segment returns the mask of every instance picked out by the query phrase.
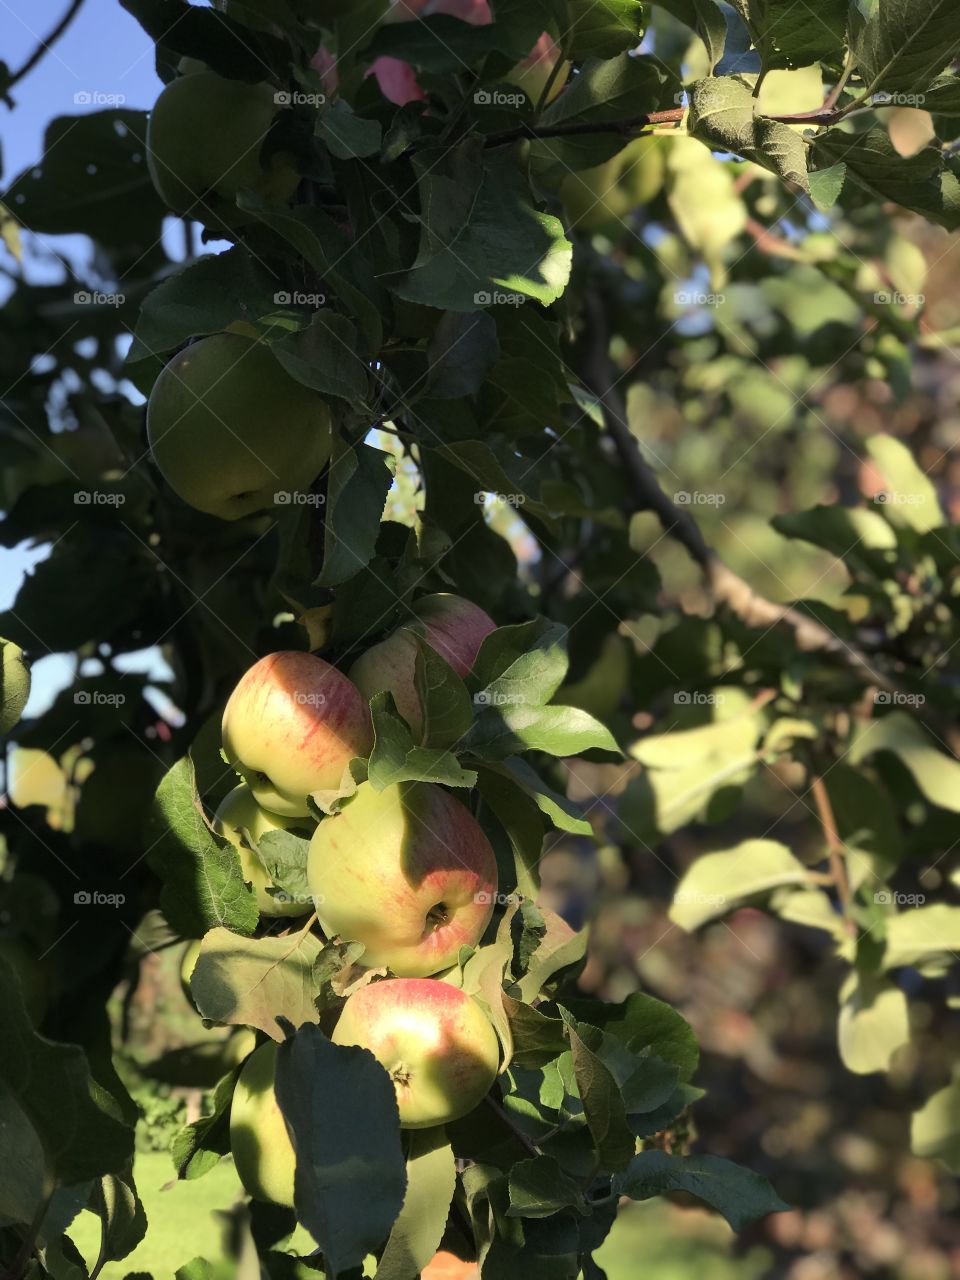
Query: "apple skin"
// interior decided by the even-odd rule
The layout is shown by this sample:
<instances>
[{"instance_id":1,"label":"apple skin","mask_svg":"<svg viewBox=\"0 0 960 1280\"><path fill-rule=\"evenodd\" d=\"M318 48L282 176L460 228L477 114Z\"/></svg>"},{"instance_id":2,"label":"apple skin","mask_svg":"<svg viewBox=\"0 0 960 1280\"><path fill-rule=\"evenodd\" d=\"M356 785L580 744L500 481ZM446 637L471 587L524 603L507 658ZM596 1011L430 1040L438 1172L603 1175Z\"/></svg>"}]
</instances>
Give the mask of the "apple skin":
<instances>
[{"instance_id":1,"label":"apple skin","mask_svg":"<svg viewBox=\"0 0 960 1280\"><path fill-rule=\"evenodd\" d=\"M0 734L6 734L18 723L29 697L31 681L29 670L24 660L22 649L9 641L0 639Z\"/></svg>"},{"instance_id":2,"label":"apple skin","mask_svg":"<svg viewBox=\"0 0 960 1280\"><path fill-rule=\"evenodd\" d=\"M264 344L237 334L223 333L207 337L183 349L163 369L152 388L147 409L147 435L155 463L172 489L191 507L226 520L236 520L273 505L277 491L307 491L329 458L332 440L330 408L318 394L291 378Z\"/></svg>"},{"instance_id":3,"label":"apple skin","mask_svg":"<svg viewBox=\"0 0 960 1280\"><path fill-rule=\"evenodd\" d=\"M315 791L337 790L353 756L367 757L372 749L373 735L368 705L354 685L341 672L313 654L279 651L260 660L243 675L226 704L221 727L225 756L246 782L259 806L281 817L307 817L311 812L306 798Z\"/></svg>"},{"instance_id":4,"label":"apple skin","mask_svg":"<svg viewBox=\"0 0 960 1280\"><path fill-rule=\"evenodd\" d=\"M313 905L283 899L269 892L275 886L256 854L242 843L241 831L246 830L256 844L269 831L286 830L298 825L299 819L282 818L263 809L256 801L249 787L241 783L223 799L216 812L213 823L214 829L237 849L244 879L253 885L260 915L275 917L303 916Z\"/></svg>"},{"instance_id":5,"label":"apple skin","mask_svg":"<svg viewBox=\"0 0 960 1280\"><path fill-rule=\"evenodd\" d=\"M266 199L288 201L299 184L299 175L284 155L271 156L268 169L261 167L260 150L279 108L274 99L275 89L267 83L251 84L222 77L210 70L191 70L164 87L150 113L147 132L147 166L154 185L162 200L177 214L192 216L211 225L233 229L251 219L234 205L238 190L249 187Z\"/></svg>"},{"instance_id":6,"label":"apple skin","mask_svg":"<svg viewBox=\"0 0 960 1280\"><path fill-rule=\"evenodd\" d=\"M494 1029L478 1005L461 990L430 979L398 978L375 982L356 990L347 1000L331 1038L336 1045L358 1045L371 1051L395 1082L401 1128L427 1128L459 1119L476 1107L494 1084L499 1064L499 1043Z\"/></svg>"},{"instance_id":7,"label":"apple skin","mask_svg":"<svg viewBox=\"0 0 960 1280\"><path fill-rule=\"evenodd\" d=\"M232 1101L230 1120L230 1143L237 1173L246 1191L255 1199L292 1207L294 1202L295 1154L275 1093L276 1043L267 1041L249 1055L240 1073Z\"/></svg>"},{"instance_id":8,"label":"apple skin","mask_svg":"<svg viewBox=\"0 0 960 1280\"><path fill-rule=\"evenodd\" d=\"M497 887L497 866L492 847L470 811L439 786L423 783L401 783L378 793L366 782L340 812L322 820L311 842L307 871L310 893L316 900L318 917L325 934L364 943L363 964L371 968L387 967L401 977L426 977L454 964L462 946L476 946L492 916Z\"/></svg>"},{"instance_id":9,"label":"apple skin","mask_svg":"<svg viewBox=\"0 0 960 1280\"><path fill-rule=\"evenodd\" d=\"M413 605L411 621L358 658L350 670L350 677L367 699L386 689L392 694L398 710L418 738L423 728L420 704L415 685L416 635L422 637L462 678L471 670L484 638L496 629L496 624L483 610L468 600L449 593L439 593L422 598Z\"/></svg>"}]
</instances>

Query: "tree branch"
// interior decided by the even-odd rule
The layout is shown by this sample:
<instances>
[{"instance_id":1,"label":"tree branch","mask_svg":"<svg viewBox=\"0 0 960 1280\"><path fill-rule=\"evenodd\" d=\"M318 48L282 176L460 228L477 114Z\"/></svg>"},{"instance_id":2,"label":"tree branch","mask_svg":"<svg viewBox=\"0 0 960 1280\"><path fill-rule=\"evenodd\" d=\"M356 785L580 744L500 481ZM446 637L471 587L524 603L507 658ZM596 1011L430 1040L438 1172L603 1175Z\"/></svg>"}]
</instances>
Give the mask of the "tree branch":
<instances>
[{"instance_id":1,"label":"tree branch","mask_svg":"<svg viewBox=\"0 0 960 1280\"><path fill-rule=\"evenodd\" d=\"M812 778L811 789L826 842L831 871L830 880L836 889L847 928L852 933L857 930L851 915L852 900L845 858L846 849L838 831L832 807L826 787L822 777L816 773Z\"/></svg>"},{"instance_id":2,"label":"tree branch","mask_svg":"<svg viewBox=\"0 0 960 1280\"><path fill-rule=\"evenodd\" d=\"M6 99L10 90L34 68L57 40L62 36L78 12L84 0L72 0L62 17L46 38L41 40L38 46L18 71L11 74L5 84L0 87L0 92Z\"/></svg>"},{"instance_id":3,"label":"tree branch","mask_svg":"<svg viewBox=\"0 0 960 1280\"><path fill-rule=\"evenodd\" d=\"M661 487L654 471L647 463L628 424L625 401L618 388L613 365L608 354L608 333L601 303L594 295L586 300L593 345L588 360L588 380L603 409L606 427L619 455L639 508L655 512L666 534L682 545L702 569L716 604L724 606L748 626L757 628L784 625L792 630L799 649L809 652L819 651L838 658L868 682L892 693L900 688L875 666L867 656L815 619L790 606L773 602L761 596L710 549L690 511L677 505Z\"/></svg>"}]
</instances>

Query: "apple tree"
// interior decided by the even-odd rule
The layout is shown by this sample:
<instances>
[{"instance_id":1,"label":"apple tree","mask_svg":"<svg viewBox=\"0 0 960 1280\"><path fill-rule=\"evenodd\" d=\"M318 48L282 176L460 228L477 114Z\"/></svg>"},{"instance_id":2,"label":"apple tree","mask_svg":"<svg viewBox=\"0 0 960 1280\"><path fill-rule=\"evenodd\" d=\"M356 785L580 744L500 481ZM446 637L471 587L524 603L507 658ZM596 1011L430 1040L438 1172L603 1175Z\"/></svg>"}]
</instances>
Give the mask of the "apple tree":
<instances>
[{"instance_id":1,"label":"apple tree","mask_svg":"<svg viewBox=\"0 0 960 1280\"><path fill-rule=\"evenodd\" d=\"M150 1229L134 1180L135 1100L118 1062L117 984L134 994L152 956L176 948L195 1019L216 1033L216 1076L171 1142L172 1177L198 1180L230 1154L250 1199L231 1212L228 1260L184 1258L178 1277L356 1275L415 1280L442 1250L477 1266L484 1279L601 1277L595 1258L623 1201L687 1192L740 1227L786 1207L764 1174L695 1147L698 1042L681 1013L646 990L597 1001L578 987L591 945L540 893L543 853L558 841L669 870L673 925L692 932L748 903L815 935L837 978L839 1052L849 1072L880 1073L911 1036L908 993L929 982L945 1018L960 938L956 528L950 523L950 448L935 429L959 318L947 271L959 217L960 17L950 0L827 1L813 6L703 0L219 0L121 0L153 41L163 89L149 114L115 106L51 120L37 164L6 181L1 223L14 271L0 317L3 545L47 548L0 619L7 796L0 903L1 1259L9 1277L94 1277L129 1256ZM957 1078L934 1081L912 1124L917 1154L956 1161ZM44 236L83 235L91 250L51 280L27 269ZM29 715L30 668L48 655L69 655L71 677L47 706ZM85 1207L101 1219L99 1256L85 1257L70 1232ZM8 107L30 65L0 71Z\"/></svg>"}]
</instances>

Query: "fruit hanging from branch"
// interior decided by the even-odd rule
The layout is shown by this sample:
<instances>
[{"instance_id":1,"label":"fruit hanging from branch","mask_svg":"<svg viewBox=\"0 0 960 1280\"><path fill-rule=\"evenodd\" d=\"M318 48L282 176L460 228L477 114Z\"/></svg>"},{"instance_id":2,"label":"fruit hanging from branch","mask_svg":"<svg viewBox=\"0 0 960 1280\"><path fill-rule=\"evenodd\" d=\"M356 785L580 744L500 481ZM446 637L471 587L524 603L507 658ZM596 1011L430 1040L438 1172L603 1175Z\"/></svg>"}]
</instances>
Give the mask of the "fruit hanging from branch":
<instances>
[{"instance_id":1,"label":"fruit hanging from branch","mask_svg":"<svg viewBox=\"0 0 960 1280\"><path fill-rule=\"evenodd\" d=\"M288 829L298 825L299 819L284 818L270 813L259 805L247 784L239 784L223 799L216 812L213 825L216 831L237 848L244 879L253 885L260 915L278 917L303 915L312 908L309 903L293 900L278 891L256 853L243 842L242 834L245 830L255 843L268 832Z\"/></svg>"},{"instance_id":2,"label":"fruit hanging from branch","mask_svg":"<svg viewBox=\"0 0 960 1280\"><path fill-rule=\"evenodd\" d=\"M491 1024L476 1002L460 989L431 979L399 978L371 983L353 993L348 999L333 1034L334 1044L358 1045L371 1051L395 1082L401 1128L425 1128L450 1122L469 1113L482 1101L496 1079L499 1062L499 1042Z\"/></svg>"},{"instance_id":3,"label":"fruit hanging from branch","mask_svg":"<svg viewBox=\"0 0 960 1280\"><path fill-rule=\"evenodd\" d=\"M245 1189L254 1199L292 1206L294 1201L295 1153L275 1093L277 1043L265 1042L248 1057L240 1073L233 1097L230 1115L230 1144L237 1173Z\"/></svg>"},{"instance_id":4,"label":"fruit hanging from branch","mask_svg":"<svg viewBox=\"0 0 960 1280\"><path fill-rule=\"evenodd\" d=\"M275 505L276 495L308 490L329 458L331 447L331 413L324 399L289 376L265 344L234 333L209 336L183 349L164 368L151 391L147 411L147 435L154 461L171 488L193 508L232 521Z\"/></svg>"},{"instance_id":5,"label":"fruit hanging from branch","mask_svg":"<svg viewBox=\"0 0 960 1280\"><path fill-rule=\"evenodd\" d=\"M373 744L369 707L353 683L332 665L311 654L288 651L267 655L245 673L228 700L221 723L224 755L244 779L257 803L270 813L286 817L306 817L311 813L307 798L316 792L338 791L352 758L368 756Z\"/></svg>"},{"instance_id":6,"label":"fruit hanging from branch","mask_svg":"<svg viewBox=\"0 0 960 1280\"><path fill-rule=\"evenodd\" d=\"M477 946L492 916L497 889L497 867L493 848L467 807L436 784L402 783L377 792L366 782L340 813L323 820L312 838L308 863L308 882L325 934L364 943L363 963L370 967L386 966L399 976L420 977L438 973L454 963L462 946Z\"/></svg>"}]
</instances>

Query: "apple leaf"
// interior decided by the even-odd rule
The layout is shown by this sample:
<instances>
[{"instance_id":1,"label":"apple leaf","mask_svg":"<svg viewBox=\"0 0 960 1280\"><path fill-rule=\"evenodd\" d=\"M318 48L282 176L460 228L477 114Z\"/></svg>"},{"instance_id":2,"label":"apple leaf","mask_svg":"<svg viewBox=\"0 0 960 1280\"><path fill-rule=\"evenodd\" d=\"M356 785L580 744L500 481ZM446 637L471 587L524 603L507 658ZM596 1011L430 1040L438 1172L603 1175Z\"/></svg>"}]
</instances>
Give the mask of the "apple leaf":
<instances>
[{"instance_id":1,"label":"apple leaf","mask_svg":"<svg viewBox=\"0 0 960 1280\"><path fill-rule=\"evenodd\" d=\"M730 849L706 854L697 859L683 877L675 893L669 914L673 923L691 932L710 920L729 913L746 900L785 885L805 885L809 883L809 871L785 845L775 841L755 839L742 842Z\"/></svg>"},{"instance_id":2,"label":"apple leaf","mask_svg":"<svg viewBox=\"0 0 960 1280\"><path fill-rule=\"evenodd\" d=\"M727 35L727 26L725 17L716 0L657 0L658 5L696 32L706 46L710 73L723 56Z\"/></svg>"},{"instance_id":3,"label":"apple leaf","mask_svg":"<svg viewBox=\"0 0 960 1280\"><path fill-rule=\"evenodd\" d=\"M463 748L483 759L500 760L511 755L529 750L543 751L558 757L570 757L595 748L618 756L622 754L610 731L590 714L578 708L554 706L501 705L485 705L463 743Z\"/></svg>"},{"instance_id":4,"label":"apple leaf","mask_svg":"<svg viewBox=\"0 0 960 1280\"><path fill-rule=\"evenodd\" d=\"M281 937L245 938L218 927L206 934L190 981L191 993L201 1014L214 1022L255 1027L277 1040L283 1039L277 1020L281 1015L296 1026L320 1021L315 1002L316 991L315 966L323 949L321 941L311 931L309 926L296 934Z\"/></svg>"},{"instance_id":5,"label":"apple leaf","mask_svg":"<svg viewBox=\"0 0 960 1280\"><path fill-rule=\"evenodd\" d=\"M378 121L364 118L355 114L346 101L340 99L329 105L320 115L317 125L317 134L324 140L332 155L342 160L372 156L381 149L382 129Z\"/></svg>"},{"instance_id":6,"label":"apple leaf","mask_svg":"<svg viewBox=\"0 0 960 1280\"><path fill-rule=\"evenodd\" d=\"M921 94L936 74L951 61L957 36L956 7L952 0L891 0L883 3L850 5L850 49L857 59L861 79L870 89Z\"/></svg>"},{"instance_id":7,"label":"apple leaf","mask_svg":"<svg viewBox=\"0 0 960 1280\"><path fill-rule=\"evenodd\" d=\"M472 706L465 684L439 653L420 637L416 635L415 685L423 716L423 746L430 748L454 748L470 728L472 719Z\"/></svg>"},{"instance_id":8,"label":"apple leaf","mask_svg":"<svg viewBox=\"0 0 960 1280\"><path fill-rule=\"evenodd\" d=\"M499 357L500 349L496 323L487 312L468 314L449 311L443 314L430 339L427 351L427 394L434 399L456 399L477 394L482 387L491 367Z\"/></svg>"},{"instance_id":9,"label":"apple leaf","mask_svg":"<svg viewBox=\"0 0 960 1280\"><path fill-rule=\"evenodd\" d=\"M626 1000L616 1004L579 1000L566 1000L563 1005L579 1019L591 1023L621 1042L635 1055L647 1050L678 1069L680 1081L687 1082L693 1077L699 1061L699 1050L693 1030L680 1013L670 1005L652 996L638 992L630 995Z\"/></svg>"},{"instance_id":10,"label":"apple leaf","mask_svg":"<svg viewBox=\"0 0 960 1280\"><path fill-rule=\"evenodd\" d=\"M570 27L563 34L563 47L565 55L578 62L593 57L607 59L637 46L641 41L644 19L644 6L641 0L569 0L568 13Z\"/></svg>"},{"instance_id":11,"label":"apple leaf","mask_svg":"<svg viewBox=\"0 0 960 1280\"><path fill-rule=\"evenodd\" d=\"M362 442L352 446L335 433L333 454L329 467L324 529L325 537L323 567L315 585L331 587L345 582L370 563L375 553L381 518L393 476L388 463L388 455Z\"/></svg>"},{"instance_id":12,"label":"apple leaf","mask_svg":"<svg viewBox=\"0 0 960 1280\"><path fill-rule=\"evenodd\" d=\"M589 836L593 835L593 828L577 804L550 788L531 765L521 759L515 758L502 763L486 763L483 769L508 777L526 794L532 798L539 808L554 826L569 833Z\"/></svg>"},{"instance_id":13,"label":"apple leaf","mask_svg":"<svg viewBox=\"0 0 960 1280\"><path fill-rule=\"evenodd\" d=\"M445 1228L456 1184L456 1166L454 1155L443 1126L423 1130L411 1130L407 1136L407 1190L402 1209L394 1225L375 1274L375 1280L408 1280L425 1269L438 1250Z\"/></svg>"},{"instance_id":14,"label":"apple leaf","mask_svg":"<svg viewBox=\"0 0 960 1280\"><path fill-rule=\"evenodd\" d=\"M756 113L756 102L748 85L729 76L706 77L695 83L690 90L689 132L715 150L728 151L752 160L783 178L807 189L807 151L802 138L787 125Z\"/></svg>"},{"instance_id":15,"label":"apple leaf","mask_svg":"<svg viewBox=\"0 0 960 1280\"><path fill-rule=\"evenodd\" d=\"M255 847L255 852L273 884L286 895L298 901L309 902L309 887L306 874L310 840L296 835L290 830L266 831Z\"/></svg>"},{"instance_id":16,"label":"apple leaf","mask_svg":"<svg viewBox=\"0 0 960 1280\"><path fill-rule=\"evenodd\" d=\"M518 987L523 999L530 1000L537 998L548 983L564 970L580 963L586 954L589 933L586 928L575 931L557 914L545 908L539 908L545 927L537 946L526 960L526 972L519 978Z\"/></svg>"},{"instance_id":17,"label":"apple leaf","mask_svg":"<svg viewBox=\"0 0 960 1280\"><path fill-rule=\"evenodd\" d=\"M908 712L896 711L879 719L871 721L855 736L849 762L855 766L876 752L889 752L895 755L909 772L922 795L932 804L953 812L960 812L960 762L938 749L928 734Z\"/></svg>"},{"instance_id":18,"label":"apple leaf","mask_svg":"<svg viewBox=\"0 0 960 1280\"><path fill-rule=\"evenodd\" d=\"M509 52L513 44L498 25L471 25L461 18L436 12L413 22L382 25L363 50L362 59L368 63L385 56L397 58L418 68L438 75L462 73L491 53L501 50Z\"/></svg>"},{"instance_id":19,"label":"apple leaf","mask_svg":"<svg viewBox=\"0 0 960 1280\"><path fill-rule=\"evenodd\" d=\"M615 1191L637 1201L674 1191L684 1191L707 1203L721 1214L735 1231L771 1213L785 1211L790 1207L778 1196L765 1178L722 1158L710 1156L674 1156L653 1148L634 1156L626 1170L615 1179Z\"/></svg>"},{"instance_id":20,"label":"apple leaf","mask_svg":"<svg viewBox=\"0 0 960 1280\"><path fill-rule=\"evenodd\" d=\"M906 997L900 989L880 976L855 972L850 974L841 989L841 1001L838 1025L838 1047L846 1069L859 1074L887 1071L893 1054L910 1039L909 1015Z\"/></svg>"},{"instance_id":21,"label":"apple leaf","mask_svg":"<svg viewBox=\"0 0 960 1280\"><path fill-rule=\"evenodd\" d=\"M582 1213L589 1212L581 1187L552 1156L540 1155L528 1160L517 1162L510 1171L509 1180L510 1206L507 1216L523 1218L546 1218L566 1208L573 1208Z\"/></svg>"},{"instance_id":22,"label":"apple leaf","mask_svg":"<svg viewBox=\"0 0 960 1280\"><path fill-rule=\"evenodd\" d=\"M883 966L888 969L911 965L929 976L940 976L955 962L960 951L960 907L940 902L900 912L886 921L886 947Z\"/></svg>"},{"instance_id":23,"label":"apple leaf","mask_svg":"<svg viewBox=\"0 0 960 1280\"><path fill-rule=\"evenodd\" d=\"M24 1006L19 982L7 960L0 959L0 1087L0 1108L4 1122L23 1143L24 1160L19 1198L33 1201L34 1211L52 1188L65 1187L111 1174L123 1174L133 1156L133 1129L118 1119L116 1102L91 1077L86 1055L78 1045L54 1043L38 1034Z\"/></svg>"},{"instance_id":24,"label":"apple leaf","mask_svg":"<svg viewBox=\"0 0 960 1280\"><path fill-rule=\"evenodd\" d=\"M507 836L514 856L514 880L518 892L529 898L535 898L539 887L539 877L536 870L542 855L546 826L543 815L534 801L508 777L487 768L479 769L479 789L484 802ZM501 892L506 888L501 877Z\"/></svg>"},{"instance_id":25,"label":"apple leaf","mask_svg":"<svg viewBox=\"0 0 960 1280\"><path fill-rule=\"evenodd\" d=\"M171 1154L178 1178L191 1180L201 1177L212 1169L231 1150L229 1127L230 1109L241 1067L239 1066L219 1080L214 1093L211 1112L181 1129L176 1134L171 1145Z\"/></svg>"},{"instance_id":26,"label":"apple leaf","mask_svg":"<svg viewBox=\"0 0 960 1280\"><path fill-rule=\"evenodd\" d=\"M402 1208L407 1186L407 1172L401 1141L395 1086L384 1069L367 1049L333 1045L316 1026L305 1026L281 1045L277 1055L276 1092L296 1153L295 1197L297 1217L316 1240L330 1270L336 1275L362 1264L366 1255L377 1250L388 1236Z\"/></svg>"},{"instance_id":27,"label":"apple leaf","mask_svg":"<svg viewBox=\"0 0 960 1280\"><path fill-rule=\"evenodd\" d=\"M620 1065L610 1052L603 1033L584 1024L578 1024L572 1015L566 1015L565 1020L573 1070L586 1121L591 1134L599 1168L613 1172L626 1169L635 1151L635 1139L628 1123L626 1110L619 1082L611 1068Z\"/></svg>"},{"instance_id":28,"label":"apple leaf","mask_svg":"<svg viewBox=\"0 0 960 1280\"><path fill-rule=\"evenodd\" d=\"M333 312L322 309L316 312L308 326L284 335L271 344L271 350L279 362L296 381L324 395L333 396L346 401L359 410L366 410L372 417L374 412L367 402L370 378L369 368L357 353L360 347L356 328L350 320Z\"/></svg>"},{"instance_id":29,"label":"apple leaf","mask_svg":"<svg viewBox=\"0 0 960 1280\"><path fill-rule=\"evenodd\" d=\"M821 60L831 60L839 57L843 49L846 31L847 0L820 0L816 8L806 9L789 0L732 0L734 7L746 24L764 70L804 67Z\"/></svg>"},{"instance_id":30,"label":"apple leaf","mask_svg":"<svg viewBox=\"0 0 960 1280\"><path fill-rule=\"evenodd\" d=\"M911 1125L911 1149L918 1158L930 1160L941 1160L954 1174L960 1172L960 1076L956 1076L950 1084L933 1094L918 1111L913 1113Z\"/></svg>"},{"instance_id":31,"label":"apple leaf","mask_svg":"<svg viewBox=\"0 0 960 1280\"><path fill-rule=\"evenodd\" d=\"M569 662L566 645L567 631L563 626L542 617L530 622L498 628L484 638L468 679L468 686L474 693L477 705L542 705L548 702L566 678Z\"/></svg>"},{"instance_id":32,"label":"apple leaf","mask_svg":"<svg viewBox=\"0 0 960 1280\"><path fill-rule=\"evenodd\" d=\"M513 1041L513 1065L522 1068L535 1069L543 1066L559 1057L567 1048L563 1021L558 1017L548 1016L541 1008L516 999L506 992L503 1001L506 1015L510 1021Z\"/></svg>"},{"instance_id":33,"label":"apple leaf","mask_svg":"<svg viewBox=\"0 0 960 1280\"><path fill-rule=\"evenodd\" d=\"M375 739L368 766L368 779L375 790L380 791L401 781L431 782L456 787L471 787L476 784L477 772L461 768L456 756L448 750L415 746L409 728L396 711L392 696L385 692L375 695L370 704Z\"/></svg>"},{"instance_id":34,"label":"apple leaf","mask_svg":"<svg viewBox=\"0 0 960 1280\"><path fill-rule=\"evenodd\" d=\"M161 906L171 926L186 937L200 937L211 927L224 926L238 933L251 934L257 926L259 915L253 890L245 883L237 850L227 841L219 842L208 826L197 794L193 762L185 756L169 770L158 788L147 827L149 864L163 882Z\"/></svg>"},{"instance_id":35,"label":"apple leaf","mask_svg":"<svg viewBox=\"0 0 960 1280\"><path fill-rule=\"evenodd\" d=\"M89 1207L101 1219L101 1244L99 1257L103 1262L119 1261L127 1257L146 1236L147 1221L143 1206L134 1184L132 1166L121 1175L109 1174L98 1180L92 1188Z\"/></svg>"}]
</instances>

